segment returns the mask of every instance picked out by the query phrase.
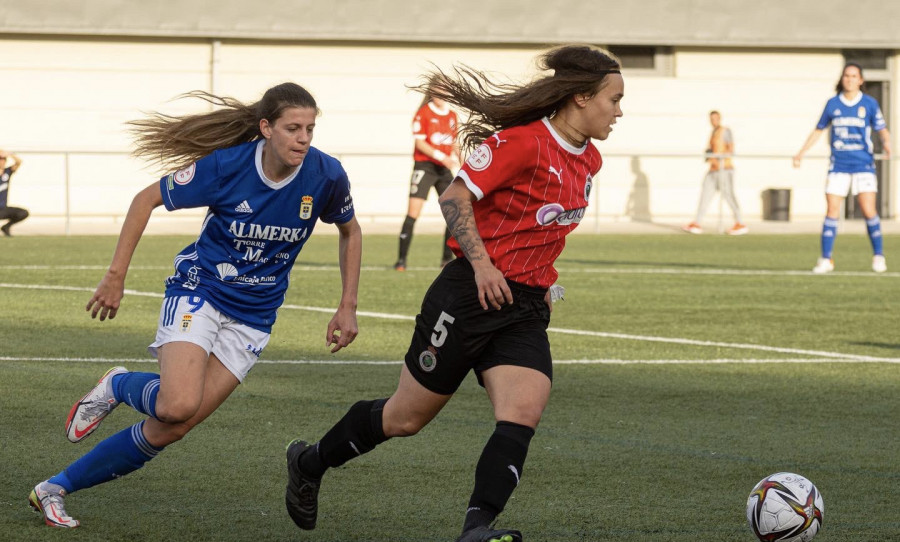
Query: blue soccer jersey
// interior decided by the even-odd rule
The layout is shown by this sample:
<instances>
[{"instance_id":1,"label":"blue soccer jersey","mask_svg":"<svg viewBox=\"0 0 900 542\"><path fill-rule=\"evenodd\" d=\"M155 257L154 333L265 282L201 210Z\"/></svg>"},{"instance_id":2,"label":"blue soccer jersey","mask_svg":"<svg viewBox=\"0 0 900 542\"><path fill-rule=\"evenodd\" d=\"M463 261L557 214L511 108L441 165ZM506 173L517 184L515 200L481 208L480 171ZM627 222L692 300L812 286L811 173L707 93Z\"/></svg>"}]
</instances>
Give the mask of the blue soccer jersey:
<instances>
[{"instance_id":1,"label":"blue soccer jersey","mask_svg":"<svg viewBox=\"0 0 900 542\"><path fill-rule=\"evenodd\" d=\"M198 239L179 253L174 260L175 274L166 280L166 295L199 295L224 314L255 329L270 332L277 310L283 303L291 269L302 247L311 234L318 219L328 223L345 223L353 218L354 212L347 175L337 160L311 146L301 166L287 178L276 183L266 178L262 168L262 151L266 140L259 140L216 151L184 169L162 178L160 187L165 207L169 210L207 206L208 210Z\"/></svg>"},{"instance_id":2,"label":"blue soccer jersey","mask_svg":"<svg viewBox=\"0 0 900 542\"><path fill-rule=\"evenodd\" d=\"M886 129L886 124L878 103L873 97L861 92L852 102L846 100L841 93L829 100L816 127L821 130L831 125L831 161L829 171L844 173L871 172L875 170L873 153L872 132Z\"/></svg>"}]
</instances>

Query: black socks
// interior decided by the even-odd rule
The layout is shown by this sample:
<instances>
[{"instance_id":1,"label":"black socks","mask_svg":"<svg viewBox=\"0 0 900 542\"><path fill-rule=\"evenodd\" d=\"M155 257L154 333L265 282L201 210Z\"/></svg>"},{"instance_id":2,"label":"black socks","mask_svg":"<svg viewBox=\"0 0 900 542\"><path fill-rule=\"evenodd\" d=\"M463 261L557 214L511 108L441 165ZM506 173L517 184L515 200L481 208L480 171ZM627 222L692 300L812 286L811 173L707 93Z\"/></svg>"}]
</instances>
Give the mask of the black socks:
<instances>
[{"instance_id":1,"label":"black socks","mask_svg":"<svg viewBox=\"0 0 900 542\"><path fill-rule=\"evenodd\" d=\"M474 489L470 499L463 530L465 532L479 526L490 524L503 509L520 480L530 441L535 432L533 428L510 422L501 421L496 424L495 430L485 446L476 468Z\"/></svg>"},{"instance_id":2,"label":"black socks","mask_svg":"<svg viewBox=\"0 0 900 542\"><path fill-rule=\"evenodd\" d=\"M384 435L382 424L382 414L387 398L371 401L360 401L354 404L340 421L332 427L318 443L308 451L303 453L300 458L301 469L309 475L320 478L328 468L342 465L351 459L368 452L389 438Z\"/></svg>"},{"instance_id":3,"label":"black socks","mask_svg":"<svg viewBox=\"0 0 900 542\"><path fill-rule=\"evenodd\" d=\"M399 238L399 251L398 260L405 262L413 236L413 229L416 219L409 216L406 216L405 220L404 220Z\"/></svg>"}]
</instances>

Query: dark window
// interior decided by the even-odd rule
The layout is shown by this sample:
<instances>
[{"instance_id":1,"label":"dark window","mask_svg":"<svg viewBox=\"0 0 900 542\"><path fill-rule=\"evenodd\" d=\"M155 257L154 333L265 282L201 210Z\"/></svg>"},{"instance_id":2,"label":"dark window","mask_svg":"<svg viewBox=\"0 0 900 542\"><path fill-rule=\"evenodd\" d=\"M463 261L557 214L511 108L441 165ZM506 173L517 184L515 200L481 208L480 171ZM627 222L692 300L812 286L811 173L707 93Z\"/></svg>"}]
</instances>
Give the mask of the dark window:
<instances>
[{"instance_id":1,"label":"dark window","mask_svg":"<svg viewBox=\"0 0 900 542\"><path fill-rule=\"evenodd\" d=\"M609 51L618 57L622 64L623 68L630 69L655 69L656 47L650 46L608 46Z\"/></svg>"},{"instance_id":2,"label":"dark window","mask_svg":"<svg viewBox=\"0 0 900 542\"><path fill-rule=\"evenodd\" d=\"M859 64L864 70L868 69L875 70L884 70L888 68L889 51L878 49L851 49L842 51L846 62L853 62Z\"/></svg>"}]
</instances>

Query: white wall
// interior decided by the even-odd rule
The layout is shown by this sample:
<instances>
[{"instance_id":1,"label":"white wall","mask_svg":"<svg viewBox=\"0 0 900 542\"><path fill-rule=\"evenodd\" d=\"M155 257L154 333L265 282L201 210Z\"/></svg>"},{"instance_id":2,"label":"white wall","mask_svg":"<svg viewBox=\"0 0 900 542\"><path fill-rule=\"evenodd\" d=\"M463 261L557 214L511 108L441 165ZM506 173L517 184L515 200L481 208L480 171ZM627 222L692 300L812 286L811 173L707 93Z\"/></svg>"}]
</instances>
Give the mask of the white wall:
<instances>
[{"instance_id":1,"label":"white wall","mask_svg":"<svg viewBox=\"0 0 900 542\"><path fill-rule=\"evenodd\" d=\"M121 39L0 39L0 129L0 147L21 153L26 163L13 180L10 203L31 209L32 216L18 231L63 231L67 202L71 213L70 232L116 232L133 194L159 176L128 156L129 142L124 123L152 110L178 114L205 109L203 102L170 99L192 89L205 89L253 102L271 85L291 79L311 90L322 109L314 145L341 158L352 180L358 215L367 231L395 231L405 214L412 145L409 121L421 98L407 88L433 63L445 69L457 61L519 81L535 73L533 59L541 50L529 48L494 48L222 43L214 60L211 42L136 41ZM708 110L720 109L737 142L736 179L738 196L748 220L761 219L761 192L769 187L793 189L792 215L795 220L819 220L824 210L822 193L827 151L824 137L798 171L792 168L788 157L798 150L815 123L841 71L841 52L690 49L674 51L674 77L627 75L624 114L608 141L597 143L606 160L595 194L597 199L580 231L590 231L608 221L639 219L678 223L692 217L706 166L701 158L709 133ZM202 211L182 211L172 214L158 211L152 223L156 231L196 231ZM420 228L437 228L442 223L433 197L426 206ZM888 126L895 127L900 103L900 85L893 84L895 112Z\"/></svg>"}]
</instances>

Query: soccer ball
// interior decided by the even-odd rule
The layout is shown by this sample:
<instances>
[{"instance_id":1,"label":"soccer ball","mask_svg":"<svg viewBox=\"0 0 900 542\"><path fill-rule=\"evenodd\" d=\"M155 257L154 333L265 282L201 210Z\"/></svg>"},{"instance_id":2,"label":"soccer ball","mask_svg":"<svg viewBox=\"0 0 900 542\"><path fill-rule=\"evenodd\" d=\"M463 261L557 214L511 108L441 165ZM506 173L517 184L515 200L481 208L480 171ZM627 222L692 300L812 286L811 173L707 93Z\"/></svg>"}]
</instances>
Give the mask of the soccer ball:
<instances>
[{"instance_id":1,"label":"soccer ball","mask_svg":"<svg viewBox=\"0 0 900 542\"><path fill-rule=\"evenodd\" d=\"M810 542L822 526L824 515L824 502L821 494L812 482L800 475L791 473L781 472L769 476L761 480L754 488L748 498L746 512L750 528L761 542L783 541L790 542Z\"/></svg>"}]
</instances>

